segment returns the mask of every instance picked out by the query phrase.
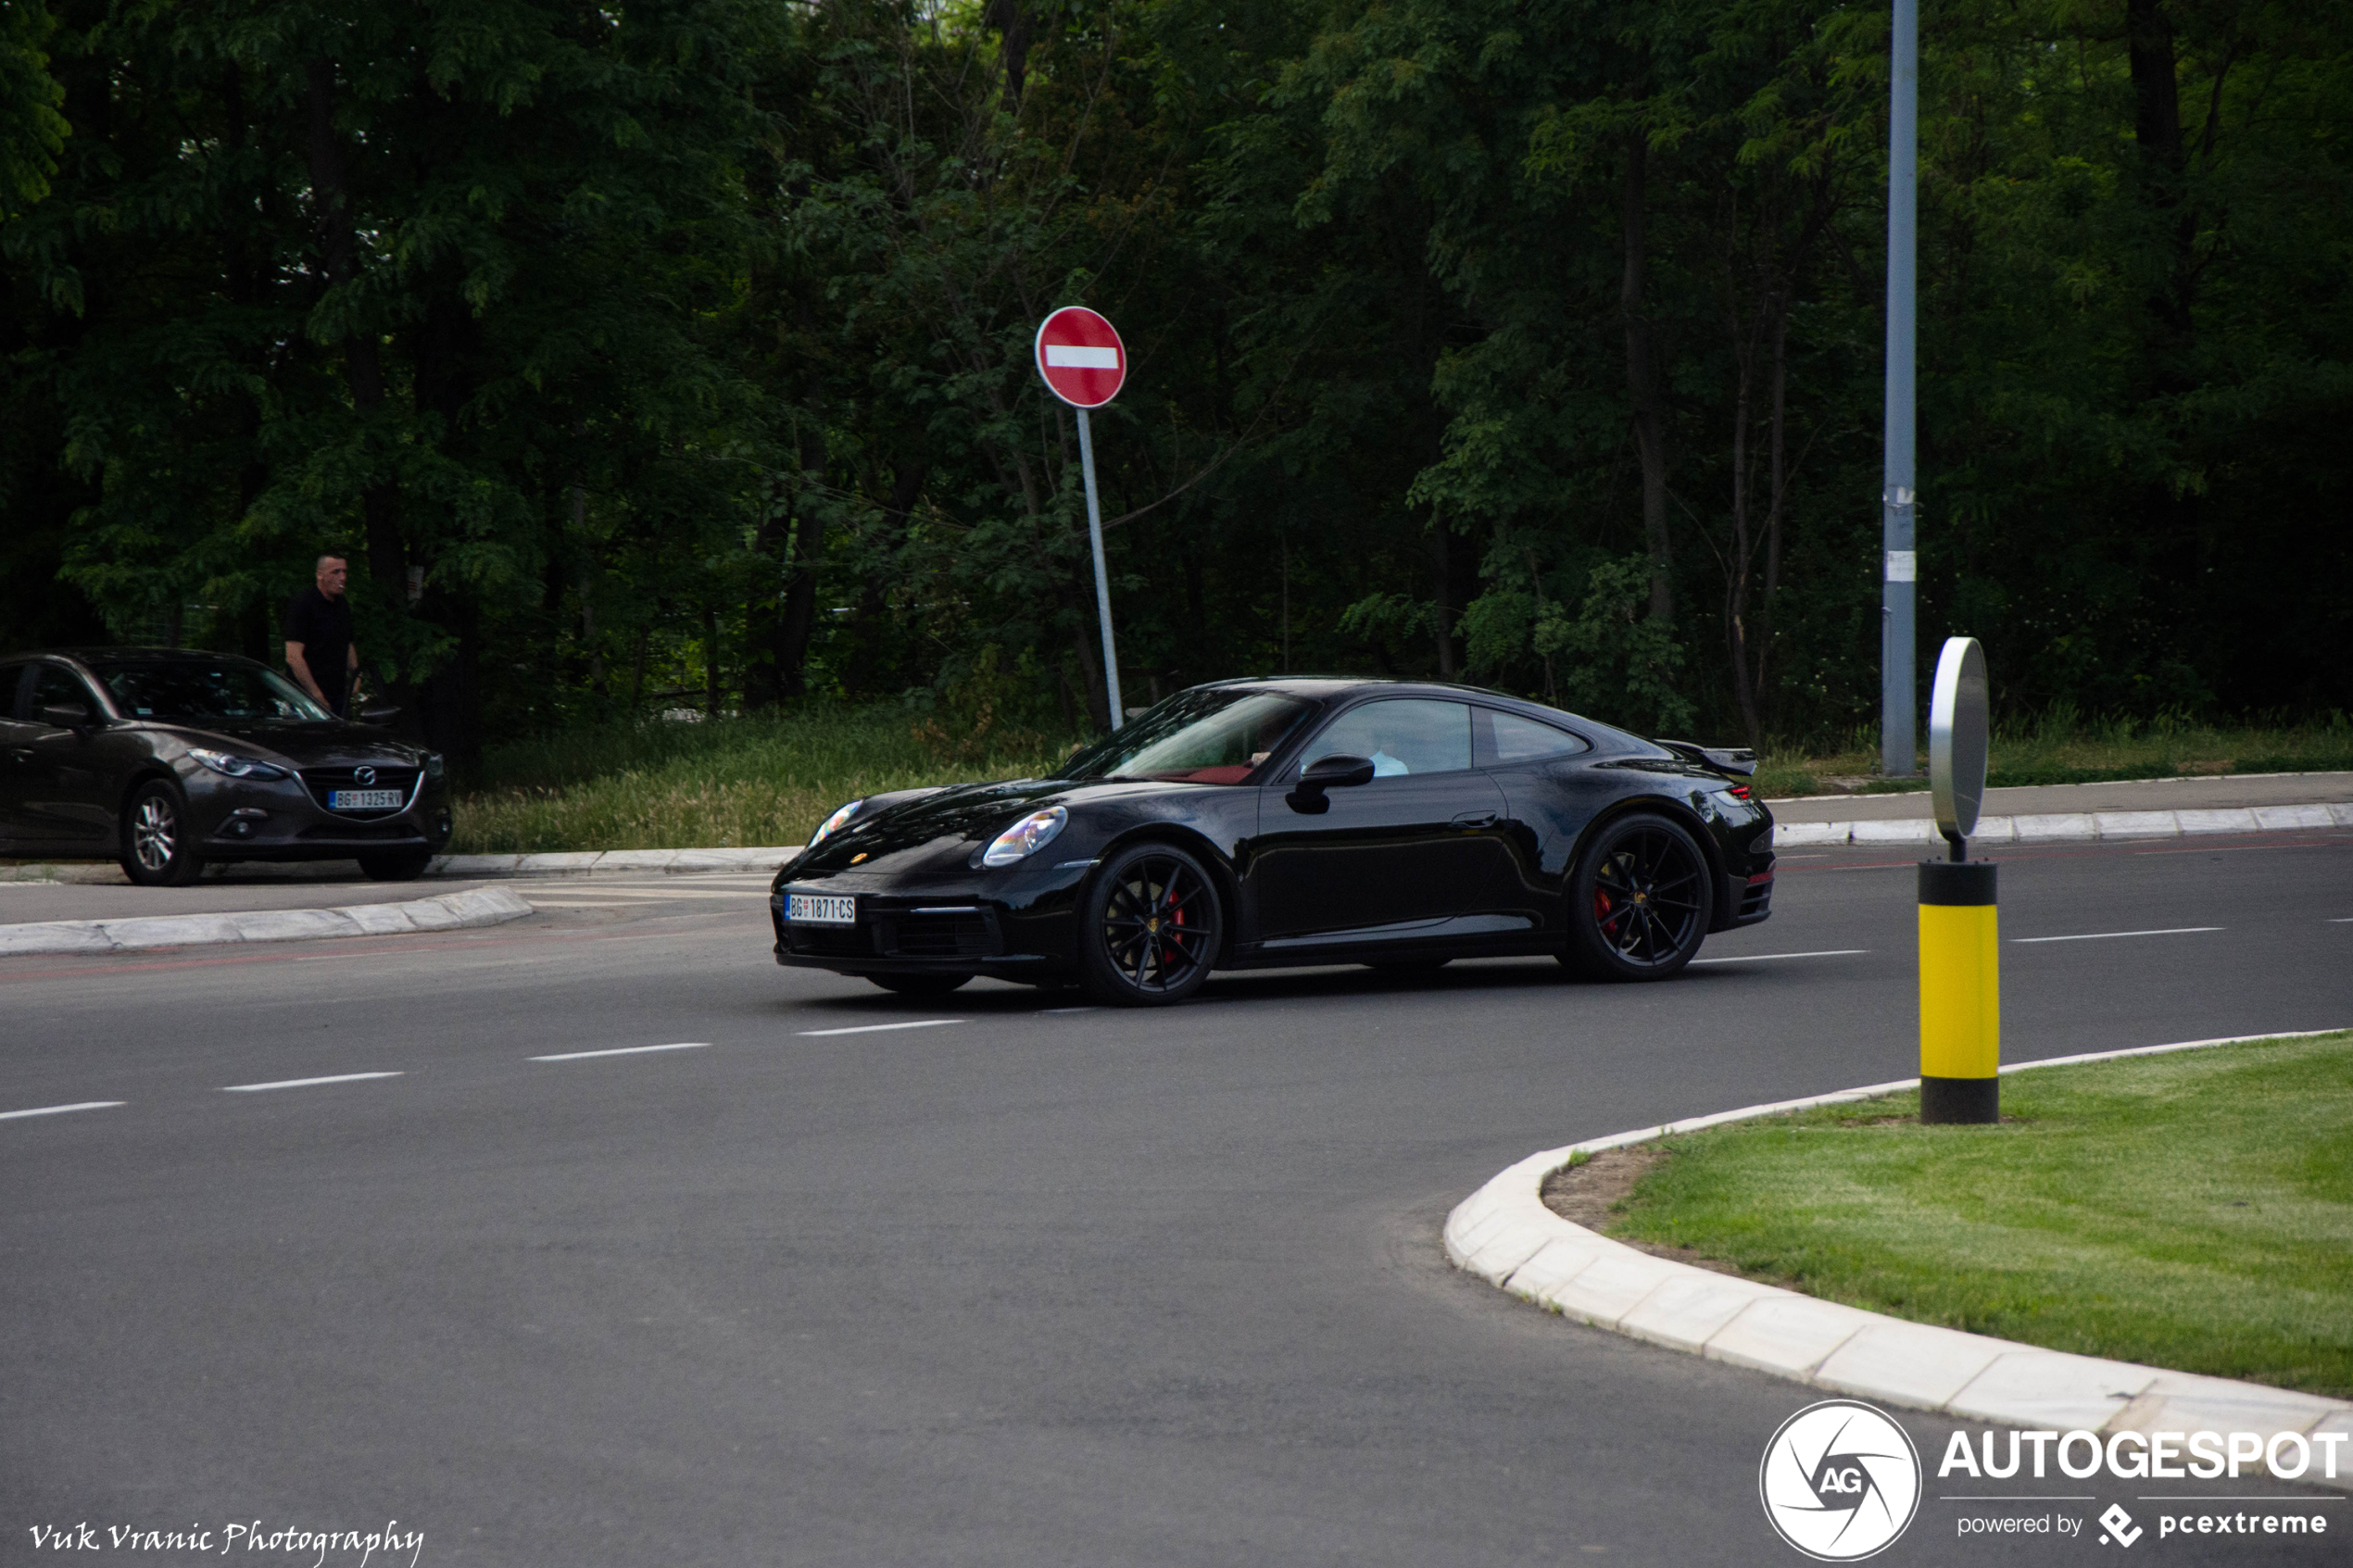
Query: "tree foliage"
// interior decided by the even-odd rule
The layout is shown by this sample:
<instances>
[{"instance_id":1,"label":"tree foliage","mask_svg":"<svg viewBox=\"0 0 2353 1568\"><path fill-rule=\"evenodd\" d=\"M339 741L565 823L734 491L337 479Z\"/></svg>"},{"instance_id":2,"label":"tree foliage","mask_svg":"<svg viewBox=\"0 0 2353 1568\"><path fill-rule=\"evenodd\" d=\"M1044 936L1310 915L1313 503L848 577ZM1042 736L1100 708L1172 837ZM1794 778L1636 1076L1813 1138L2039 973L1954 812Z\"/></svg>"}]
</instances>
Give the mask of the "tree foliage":
<instances>
[{"instance_id":1,"label":"tree foliage","mask_svg":"<svg viewBox=\"0 0 2353 1568\"><path fill-rule=\"evenodd\" d=\"M1290 669L1435 675L1535 692L1641 727L1788 736L1845 730L1876 711L1879 420L1885 182L1886 16L1808 0L1009 0L925 7L885 0L352 5L346 0L60 0L0 6L0 277L6 280L1 637L19 645L97 634L272 652L275 611L325 548L349 553L369 663L443 745L673 706L761 708L823 693L938 704L932 722L1071 730L1107 721L1073 423L1029 368L1036 321L1077 301L1111 315L1132 350L1128 390L1093 420L1127 701L1205 678ZM2344 531L2353 408L2353 29L2337 10L2201 0L1932 1L1922 18L1921 625L1982 636L2007 703L2145 713L2344 707L2352 553Z\"/></svg>"}]
</instances>

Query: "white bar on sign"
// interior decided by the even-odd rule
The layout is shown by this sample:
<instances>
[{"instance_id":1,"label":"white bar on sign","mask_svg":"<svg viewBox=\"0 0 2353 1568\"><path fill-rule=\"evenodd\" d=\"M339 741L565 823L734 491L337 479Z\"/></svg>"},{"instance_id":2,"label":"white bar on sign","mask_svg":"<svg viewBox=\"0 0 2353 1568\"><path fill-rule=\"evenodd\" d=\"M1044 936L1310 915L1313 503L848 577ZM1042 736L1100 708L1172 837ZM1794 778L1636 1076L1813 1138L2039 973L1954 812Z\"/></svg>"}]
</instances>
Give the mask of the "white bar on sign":
<instances>
[{"instance_id":1,"label":"white bar on sign","mask_svg":"<svg viewBox=\"0 0 2353 1568\"><path fill-rule=\"evenodd\" d=\"M1885 582L1916 582L1916 552L1908 550L1890 550L1885 553Z\"/></svg>"},{"instance_id":2,"label":"white bar on sign","mask_svg":"<svg viewBox=\"0 0 2353 1568\"><path fill-rule=\"evenodd\" d=\"M1118 370L1119 366L1118 349L1112 346L1089 346L1072 345L1048 344L1044 349L1048 367Z\"/></svg>"}]
</instances>

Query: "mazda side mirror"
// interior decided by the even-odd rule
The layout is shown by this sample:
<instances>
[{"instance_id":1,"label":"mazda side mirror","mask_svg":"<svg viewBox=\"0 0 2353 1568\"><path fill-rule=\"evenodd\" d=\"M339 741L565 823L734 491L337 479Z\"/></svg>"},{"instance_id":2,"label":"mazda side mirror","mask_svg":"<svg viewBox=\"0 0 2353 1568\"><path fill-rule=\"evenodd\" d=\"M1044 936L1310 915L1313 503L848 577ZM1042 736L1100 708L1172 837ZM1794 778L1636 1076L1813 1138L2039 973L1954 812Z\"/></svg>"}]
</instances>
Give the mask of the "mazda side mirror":
<instances>
[{"instance_id":1,"label":"mazda side mirror","mask_svg":"<svg viewBox=\"0 0 2353 1568\"><path fill-rule=\"evenodd\" d=\"M1285 797L1295 810L1308 814L1327 812L1329 804L1325 792L1333 787L1353 787L1369 783L1375 776L1375 765L1369 759L1336 753L1311 763L1302 771L1296 787Z\"/></svg>"},{"instance_id":2,"label":"mazda side mirror","mask_svg":"<svg viewBox=\"0 0 2353 1568\"><path fill-rule=\"evenodd\" d=\"M370 724L386 723L398 716L403 710L398 705L375 707L363 709L359 716L361 721Z\"/></svg>"},{"instance_id":3,"label":"mazda side mirror","mask_svg":"<svg viewBox=\"0 0 2353 1568\"><path fill-rule=\"evenodd\" d=\"M92 724L92 712L85 704L69 702L46 705L40 709L40 716L43 721L55 727L79 730Z\"/></svg>"}]
</instances>

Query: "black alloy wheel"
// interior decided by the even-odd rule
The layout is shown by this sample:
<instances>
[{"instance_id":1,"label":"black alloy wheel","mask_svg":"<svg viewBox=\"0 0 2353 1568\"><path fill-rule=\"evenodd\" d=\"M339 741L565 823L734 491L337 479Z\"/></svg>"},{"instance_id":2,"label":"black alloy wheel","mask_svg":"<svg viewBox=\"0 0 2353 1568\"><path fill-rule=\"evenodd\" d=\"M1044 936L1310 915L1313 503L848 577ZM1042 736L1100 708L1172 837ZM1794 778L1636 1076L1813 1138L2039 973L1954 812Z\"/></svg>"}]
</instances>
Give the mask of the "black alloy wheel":
<instances>
[{"instance_id":1,"label":"black alloy wheel","mask_svg":"<svg viewBox=\"0 0 2353 1568\"><path fill-rule=\"evenodd\" d=\"M151 886L180 886L193 884L202 872L204 862L192 845L193 831L184 797L175 784L152 778L135 787L124 808L120 862L133 884Z\"/></svg>"},{"instance_id":2,"label":"black alloy wheel","mask_svg":"<svg viewBox=\"0 0 2353 1568\"><path fill-rule=\"evenodd\" d=\"M430 865L432 857L429 851L409 850L359 855L357 859L363 872L371 881L403 882L418 879Z\"/></svg>"},{"instance_id":3,"label":"black alloy wheel","mask_svg":"<svg viewBox=\"0 0 2353 1568\"><path fill-rule=\"evenodd\" d=\"M966 985L975 976L965 973L894 973L890 974L871 974L866 977L883 989L900 995L922 997L946 995Z\"/></svg>"},{"instance_id":4,"label":"black alloy wheel","mask_svg":"<svg viewBox=\"0 0 2353 1568\"><path fill-rule=\"evenodd\" d=\"M1189 997L1205 980L1218 954L1222 933L1220 901L1214 882L1195 859L1172 846L1148 842L1117 854L1099 873L1088 895L1078 933L1084 987L1099 1002L1121 1006L1169 1005Z\"/></svg>"},{"instance_id":5,"label":"black alloy wheel","mask_svg":"<svg viewBox=\"0 0 2353 1568\"><path fill-rule=\"evenodd\" d=\"M1627 816L1604 826L1581 858L1570 885L1567 942L1561 961L1592 979L1657 980L1678 973L1698 950L1708 927L1712 905L1711 882L1703 852L1686 830L1663 817L1644 813Z\"/></svg>"}]
</instances>

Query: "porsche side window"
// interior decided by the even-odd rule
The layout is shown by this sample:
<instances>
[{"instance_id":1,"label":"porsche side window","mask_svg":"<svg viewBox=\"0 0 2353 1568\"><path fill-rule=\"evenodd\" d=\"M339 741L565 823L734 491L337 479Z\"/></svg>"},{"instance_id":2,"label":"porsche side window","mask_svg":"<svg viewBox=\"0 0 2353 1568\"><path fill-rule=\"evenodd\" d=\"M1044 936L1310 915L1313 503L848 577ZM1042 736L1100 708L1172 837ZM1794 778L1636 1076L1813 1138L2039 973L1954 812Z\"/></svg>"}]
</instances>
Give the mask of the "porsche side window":
<instances>
[{"instance_id":1,"label":"porsche side window","mask_svg":"<svg viewBox=\"0 0 2353 1568\"><path fill-rule=\"evenodd\" d=\"M0 667L0 721L22 720L25 714L18 700L29 666L21 662Z\"/></svg>"},{"instance_id":2,"label":"porsche side window","mask_svg":"<svg viewBox=\"0 0 2353 1568\"><path fill-rule=\"evenodd\" d=\"M1372 702L1343 713L1306 748L1302 761L1337 754L1370 758L1378 777L1464 771L1471 766L1470 707L1459 702L1421 699L1390 699Z\"/></svg>"},{"instance_id":3,"label":"porsche side window","mask_svg":"<svg viewBox=\"0 0 2353 1568\"><path fill-rule=\"evenodd\" d=\"M1491 726L1491 756L1482 756L1484 766L1505 766L1573 754L1589 749L1588 744L1577 735L1545 723L1490 709L1480 714ZM1483 743L1480 750L1485 753L1490 748Z\"/></svg>"}]
</instances>

